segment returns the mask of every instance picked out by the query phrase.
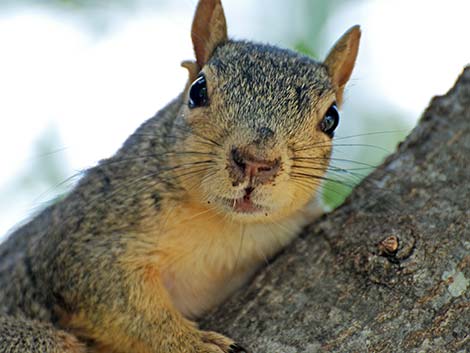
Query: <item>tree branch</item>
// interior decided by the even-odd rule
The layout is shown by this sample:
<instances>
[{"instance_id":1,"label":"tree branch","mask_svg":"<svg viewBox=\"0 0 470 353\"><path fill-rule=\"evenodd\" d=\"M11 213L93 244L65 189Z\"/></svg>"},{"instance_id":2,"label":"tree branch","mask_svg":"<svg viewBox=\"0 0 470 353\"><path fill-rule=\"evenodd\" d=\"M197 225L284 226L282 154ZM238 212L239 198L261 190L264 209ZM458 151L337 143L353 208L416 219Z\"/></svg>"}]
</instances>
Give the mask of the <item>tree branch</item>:
<instances>
[{"instance_id":1,"label":"tree branch","mask_svg":"<svg viewBox=\"0 0 470 353\"><path fill-rule=\"evenodd\" d=\"M384 164L358 186L342 206L312 225L282 254L258 275L252 284L216 311L202 325L237 339L256 353L271 352L289 353L316 352L456 352L470 350L470 104L470 66L447 95L434 98L418 125L406 140Z\"/></svg>"}]
</instances>

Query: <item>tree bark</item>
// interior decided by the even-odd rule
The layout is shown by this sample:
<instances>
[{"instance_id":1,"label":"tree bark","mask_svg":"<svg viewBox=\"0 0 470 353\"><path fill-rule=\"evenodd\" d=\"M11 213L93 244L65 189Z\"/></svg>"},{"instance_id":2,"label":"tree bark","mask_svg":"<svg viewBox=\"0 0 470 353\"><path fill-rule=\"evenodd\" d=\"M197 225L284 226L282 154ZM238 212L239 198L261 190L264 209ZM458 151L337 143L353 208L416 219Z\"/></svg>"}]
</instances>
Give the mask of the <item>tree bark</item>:
<instances>
[{"instance_id":1,"label":"tree bark","mask_svg":"<svg viewBox=\"0 0 470 353\"><path fill-rule=\"evenodd\" d=\"M259 274L251 284L215 312L203 323L204 327L222 332L244 344L254 353L355 352L470 352L470 67L467 67L453 88L445 96L435 97L412 133L382 165L357 187L342 206L308 227L298 239Z\"/></svg>"}]
</instances>

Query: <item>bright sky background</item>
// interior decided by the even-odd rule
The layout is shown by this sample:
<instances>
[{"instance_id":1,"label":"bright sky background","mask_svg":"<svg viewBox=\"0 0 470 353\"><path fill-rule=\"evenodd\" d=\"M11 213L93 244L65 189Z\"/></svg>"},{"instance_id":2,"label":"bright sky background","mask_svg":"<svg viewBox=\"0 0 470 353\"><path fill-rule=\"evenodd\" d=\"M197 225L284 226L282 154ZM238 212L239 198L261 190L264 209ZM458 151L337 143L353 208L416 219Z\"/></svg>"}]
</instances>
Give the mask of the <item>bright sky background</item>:
<instances>
[{"instance_id":1,"label":"bright sky background","mask_svg":"<svg viewBox=\"0 0 470 353\"><path fill-rule=\"evenodd\" d=\"M20 8L0 13L0 236L54 195L46 188L33 195L10 189L15 177L36 159L46 157L36 155L32 144L50 126L57 129L61 141L56 149L67 161L70 174L95 164L98 160L111 155L134 129L179 93L185 84L186 72L178 66L182 60L193 58L189 34L195 1L176 1L164 10L143 8L128 16L116 15L115 26L98 35L73 17L37 8ZM378 1L350 1L328 22L324 32L325 44L319 50L323 57L336 39L348 28L357 23L362 25L363 35L359 59L348 94L343 116L361 115L372 104L393 108L409 119L408 126L412 126L433 95L446 93L464 66L470 62L469 26L470 0L431 1L410 0ZM259 1L253 11L253 0L224 0L230 33L237 38L246 38L283 44L283 38L270 37L270 31L262 28L258 13L268 12L266 22L279 23L278 32L293 30L290 25L282 22L285 2ZM371 131L358 120L344 118L338 136ZM293 0L288 6L296 6Z\"/></svg>"}]
</instances>

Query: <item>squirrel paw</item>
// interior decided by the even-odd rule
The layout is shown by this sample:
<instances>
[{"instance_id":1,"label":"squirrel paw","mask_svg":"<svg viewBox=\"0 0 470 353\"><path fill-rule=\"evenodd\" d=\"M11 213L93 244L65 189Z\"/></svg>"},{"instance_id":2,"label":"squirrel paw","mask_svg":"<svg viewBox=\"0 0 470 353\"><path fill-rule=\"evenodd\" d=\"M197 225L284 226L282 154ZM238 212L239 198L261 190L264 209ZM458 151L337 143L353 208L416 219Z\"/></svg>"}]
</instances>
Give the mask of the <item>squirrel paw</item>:
<instances>
[{"instance_id":1,"label":"squirrel paw","mask_svg":"<svg viewBox=\"0 0 470 353\"><path fill-rule=\"evenodd\" d=\"M203 332L202 340L204 345L203 352L206 353L249 353L249 351L229 338L215 332Z\"/></svg>"},{"instance_id":2,"label":"squirrel paw","mask_svg":"<svg viewBox=\"0 0 470 353\"><path fill-rule=\"evenodd\" d=\"M233 343L229 348L229 353L249 353L245 348L236 343Z\"/></svg>"}]
</instances>

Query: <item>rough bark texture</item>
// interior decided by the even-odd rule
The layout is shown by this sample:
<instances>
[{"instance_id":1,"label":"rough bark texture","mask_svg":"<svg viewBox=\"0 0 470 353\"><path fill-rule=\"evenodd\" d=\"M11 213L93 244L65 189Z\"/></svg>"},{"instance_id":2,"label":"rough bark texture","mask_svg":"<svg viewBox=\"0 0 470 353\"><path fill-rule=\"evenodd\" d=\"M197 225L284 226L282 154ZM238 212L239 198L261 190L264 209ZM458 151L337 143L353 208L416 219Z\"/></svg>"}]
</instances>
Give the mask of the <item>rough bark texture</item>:
<instances>
[{"instance_id":1,"label":"rough bark texture","mask_svg":"<svg viewBox=\"0 0 470 353\"><path fill-rule=\"evenodd\" d=\"M254 353L273 352L287 353L316 352L470 352L470 66L447 95L434 98L418 125L394 155L358 187L341 207L309 227L296 242L258 275L252 284L212 315L202 326L222 332L242 342Z\"/></svg>"}]
</instances>

